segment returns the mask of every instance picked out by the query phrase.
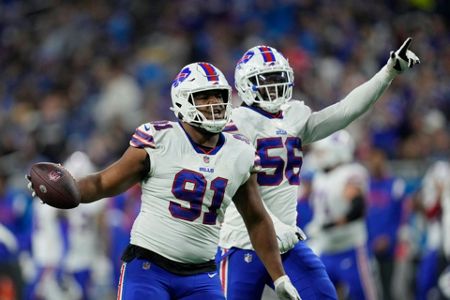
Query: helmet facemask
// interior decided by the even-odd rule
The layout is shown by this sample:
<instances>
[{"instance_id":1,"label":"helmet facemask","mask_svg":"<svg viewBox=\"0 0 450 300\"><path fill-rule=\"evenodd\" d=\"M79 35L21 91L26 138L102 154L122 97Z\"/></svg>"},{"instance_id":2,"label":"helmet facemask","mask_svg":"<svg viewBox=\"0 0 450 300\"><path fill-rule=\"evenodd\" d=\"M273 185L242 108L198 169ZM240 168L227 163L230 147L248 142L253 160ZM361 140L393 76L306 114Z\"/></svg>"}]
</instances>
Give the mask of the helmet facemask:
<instances>
[{"instance_id":1,"label":"helmet facemask","mask_svg":"<svg viewBox=\"0 0 450 300\"><path fill-rule=\"evenodd\" d=\"M189 102L193 105L189 108L188 117L191 125L202 128L210 132L217 133L222 131L222 130L228 122L231 114L231 104L229 100L229 90L216 89L218 90L214 90L198 91L189 95ZM212 94L215 94L221 98L223 102L219 103L208 103L204 104L201 102L206 102L205 97Z\"/></svg>"},{"instance_id":2,"label":"helmet facemask","mask_svg":"<svg viewBox=\"0 0 450 300\"><path fill-rule=\"evenodd\" d=\"M292 87L293 85L288 72L284 71L261 73L251 77L249 79L252 85L252 90L254 91L255 97L253 102L263 109L271 113L275 113L280 110L282 105L291 99L292 95Z\"/></svg>"}]
</instances>

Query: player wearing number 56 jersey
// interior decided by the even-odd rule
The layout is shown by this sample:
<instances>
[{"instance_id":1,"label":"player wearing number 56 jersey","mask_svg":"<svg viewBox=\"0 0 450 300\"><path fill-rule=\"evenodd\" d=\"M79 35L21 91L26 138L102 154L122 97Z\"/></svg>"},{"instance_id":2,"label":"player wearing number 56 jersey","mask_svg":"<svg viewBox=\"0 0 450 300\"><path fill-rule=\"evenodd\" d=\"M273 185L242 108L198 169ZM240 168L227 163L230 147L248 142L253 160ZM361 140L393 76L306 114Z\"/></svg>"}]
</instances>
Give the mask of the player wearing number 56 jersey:
<instances>
[{"instance_id":1,"label":"player wearing number 56 jersey","mask_svg":"<svg viewBox=\"0 0 450 300\"><path fill-rule=\"evenodd\" d=\"M144 124L137 128L130 141L130 146L119 160L101 172L89 175L78 180L82 204L121 193L140 181L142 192L142 205L131 232L131 241L124 254L117 299L155 299L212 300L224 298L214 259L219 237L219 225L223 218L225 210L232 200L242 216L254 246L276 284L276 289L280 299L293 300L300 299L297 292L284 272L272 222L263 205L258 193L254 172L257 167L255 149L242 136L221 133L229 118L231 109L230 97L231 89L223 75L217 68L208 63L194 63L184 67L173 82L171 91L173 110L180 122L156 122Z\"/></svg>"},{"instance_id":2,"label":"player wearing number 56 jersey","mask_svg":"<svg viewBox=\"0 0 450 300\"><path fill-rule=\"evenodd\" d=\"M261 196L274 223L285 268L303 299L336 299L336 293L322 263L305 243L291 237L297 234L304 240L304 236L296 227L296 209L300 170L302 162L302 146L321 139L344 127L361 115L378 99L396 75L420 62L417 56L408 49L411 40L409 37L398 50L392 53L386 65L368 81L355 89L341 101L315 113L301 101L291 101L294 82L294 73L285 57L274 48L266 46L257 46L248 50L238 62L235 71L235 84L243 105L233 110L231 121L226 130L232 132L239 132L248 138L256 148L261 160L262 172L258 173L257 180ZM251 246L242 220L232 204L226 213L220 241L221 251L221 279L228 300L244 299L248 300L260 298L265 285L273 285Z\"/></svg>"}]
</instances>

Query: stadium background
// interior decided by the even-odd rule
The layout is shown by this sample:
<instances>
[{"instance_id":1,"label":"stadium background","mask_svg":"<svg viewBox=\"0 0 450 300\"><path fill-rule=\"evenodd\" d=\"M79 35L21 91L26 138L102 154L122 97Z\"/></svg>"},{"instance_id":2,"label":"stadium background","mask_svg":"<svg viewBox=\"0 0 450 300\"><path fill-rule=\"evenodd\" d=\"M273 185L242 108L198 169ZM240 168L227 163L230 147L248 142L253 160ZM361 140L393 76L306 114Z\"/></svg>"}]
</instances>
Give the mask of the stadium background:
<instances>
[{"instance_id":1,"label":"stadium background","mask_svg":"<svg viewBox=\"0 0 450 300\"><path fill-rule=\"evenodd\" d=\"M182 65L195 61L209 61L222 70L233 86L234 65L246 49L258 44L272 45L286 55L295 71L294 99L303 100L314 109L320 109L339 100L352 89L372 76L387 60L389 51L396 49L406 37L413 36L412 49L423 62L411 72L398 77L371 111L349 127L358 144L357 157L363 162L368 161L372 148L382 149L393 172L406 180L410 198L414 197L426 168L437 159L448 160L450 140L449 129L450 103L450 2L443 0L354 1L264 0L203 1L199 0L153 1L22 1L4 0L0 2L0 174L8 189L23 196L26 183L23 177L34 161L64 162L74 151L85 151L96 169L104 167L122 154L135 127L147 120L175 119L170 110L170 84ZM130 226L138 197L136 190L109 201L101 218L106 231L111 235L111 228L117 225L125 236ZM21 221L21 234L33 226L33 209L25 208L12 218ZM111 239L101 239L102 248L109 258L118 256L111 253ZM419 258L424 232L419 232L413 261ZM31 249L31 241L24 239L23 250ZM235 92L234 99L236 106L238 102Z\"/></svg>"}]
</instances>

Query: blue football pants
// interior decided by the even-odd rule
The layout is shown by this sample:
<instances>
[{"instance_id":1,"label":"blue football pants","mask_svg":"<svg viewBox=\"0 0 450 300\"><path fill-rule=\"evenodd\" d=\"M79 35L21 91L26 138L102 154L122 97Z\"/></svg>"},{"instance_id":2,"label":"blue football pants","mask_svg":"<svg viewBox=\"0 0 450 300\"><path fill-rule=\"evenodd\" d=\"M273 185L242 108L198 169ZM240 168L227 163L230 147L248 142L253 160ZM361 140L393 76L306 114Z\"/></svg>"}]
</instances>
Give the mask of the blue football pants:
<instances>
[{"instance_id":1,"label":"blue football pants","mask_svg":"<svg viewBox=\"0 0 450 300\"><path fill-rule=\"evenodd\" d=\"M219 249L220 253L220 257L218 256L220 276L227 300L260 300L265 286L267 285L273 288L273 283L263 264L254 251L235 248L228 249ZM318 257L309 247L304 241L300 241L293 249L282 255L284 269L303 300L332 299L337 299L336 291L327 273L323 264Z\"/></svg>"},{"instance_id":2,"label":"blue football pants","mask_svg":"<svg viewBox=\"0 0 450 300\"><path fill-rule=\"evenodd\" d=\"M225 300L220 281L218 272L203 273L183 276L174 274L163 269L147 260L141 259L134 259L128 263L123 263L119 283L117 300L138 300L147 299L170 300Z\"/></svg>"}]
</instances>

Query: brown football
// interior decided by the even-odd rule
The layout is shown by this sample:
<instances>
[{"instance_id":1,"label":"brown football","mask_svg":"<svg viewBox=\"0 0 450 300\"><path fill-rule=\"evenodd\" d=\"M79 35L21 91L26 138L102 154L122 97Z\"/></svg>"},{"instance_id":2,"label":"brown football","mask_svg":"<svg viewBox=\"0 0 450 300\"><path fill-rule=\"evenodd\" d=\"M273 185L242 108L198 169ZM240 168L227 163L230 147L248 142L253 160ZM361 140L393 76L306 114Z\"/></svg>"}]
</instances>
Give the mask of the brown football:
<instances>
[{"instance_id":1,"label":"brown football","mask_svg":"<svg viewBox=\"0 0 450 300\"><path fill-rule=\"evenodd\" d=\"M32 186L38 197L45 203L51 206L62 209L69 209L78 206L80 202L80 194L75 180L67 170L59 164L44 162L36 163L31 166L30 174Z\"/></svg>"}]
</instances>

